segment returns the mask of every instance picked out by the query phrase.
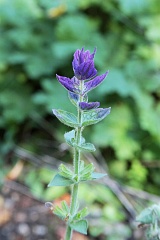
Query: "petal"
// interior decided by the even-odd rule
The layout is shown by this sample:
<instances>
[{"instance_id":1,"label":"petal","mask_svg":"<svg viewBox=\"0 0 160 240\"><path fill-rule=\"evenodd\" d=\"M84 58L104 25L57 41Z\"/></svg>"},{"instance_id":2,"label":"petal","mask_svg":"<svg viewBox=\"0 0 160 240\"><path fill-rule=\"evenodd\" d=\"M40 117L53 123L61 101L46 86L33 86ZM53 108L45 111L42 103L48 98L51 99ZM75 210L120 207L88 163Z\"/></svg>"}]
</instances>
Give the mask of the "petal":
<instances>
[{"instance_id":1,"label":"petal","mask_svg":"<svg viewBox=\"0 0 160 240\"><path fill-rule=\"evenodd\" d=\"M78 68L74 70L75 76L80 80L86 80L94 77L97 73L97 71L94 66L94 62L92 61L87 61L89 62L84 62L77 67Z\"/></svg>"},{"instance_id":2,"label":"petal","mask_svg":"<svg viewBox=\"0 0 160 240\"><path fill-rule=\"evenodd\" d=\"M65 87L68 91L74 92L74 81L73 83L72 79L66 77L60 76L56 74L56 76L58 80L61 84L64 88Z\"/></svg>"},{"instance_id":3,"label":"petal","mask_svg":"<svg viewBox=\"0 0 160 240\"><path fill-rule=\"evenodd\" d=\"M88 103L84 102L79 102L79 106L81 110L89 110L97 108L101 105L100 104L99 102L92 102Z\"/></svg>"},{"instance_id":4,"label":"petal","mask_svg":"<svg viewBox=\"0 0 160 240\"><path fill-rule=\"evenodd\" d=\"M108 70L106 73L96 77L93 79L87 82L85 82L84 87L85 88L83 94L84 94L90 91L99 85L105 78L109 72Z\"/></svg>"},{"instance_id":5,"label":"petal","mask_svg":"<svg viewBox=\"0 0 160 240\"><path fill-rule=\"evenodd\" d=\"M72 63L73 69L76 69L79 65L79 60L80 50L78 50L80 49L76 50L75 54L74 52L74 57Z\"/></svg>"},{"instance_id":6,"label":"petal","mask_svg":"<svg viewBox=\"0 0 160 240\"><path fill-rule=\"evenodd\" d=\"M80 51L79 49L74 53L74 57L72 62L73 70L75 74L76 77L81 80L85 80L94 77L96 75L97 71L94 66L94 61L93 61L95 53L96 53L96 48L95 48L93 53L91 54L89 50L85 51L84 52L84 48L83 47ZM90 69L90 73L89 71Z\"/></svg>"},{"instance_id":7,"label":"petal","mask_svg":"<svg viewBox=\"0 0 160 240\"><path fill-rule=\"evenodd\" d=\"M79 64L83 63L85 60L85 55L84 48L82 48L79 55Z\"/></svg>"},{"instance_id":8,"label":"petal","mask_svg":"<svg viewBox=\"0 0 160 240\"><path fill-rule=\"evenodd\" d=\"M93 60L97 49L95 46L94 52L90 55L90 60Z\"/></svg>"}]
</instances>

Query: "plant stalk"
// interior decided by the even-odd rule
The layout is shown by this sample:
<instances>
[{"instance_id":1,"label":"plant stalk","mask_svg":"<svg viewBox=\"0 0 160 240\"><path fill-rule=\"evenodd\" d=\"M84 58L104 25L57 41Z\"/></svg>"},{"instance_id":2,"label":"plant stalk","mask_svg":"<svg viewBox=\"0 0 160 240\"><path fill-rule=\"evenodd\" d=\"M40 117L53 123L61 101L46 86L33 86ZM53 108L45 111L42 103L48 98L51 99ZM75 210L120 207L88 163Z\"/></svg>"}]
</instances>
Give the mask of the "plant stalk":
<instances>
[{"instance_id":1,"label":"plant stalk","mask_svg":"<svg viewBox=\"0 0 160 240\"><path fill-rule=\"evenodd\" d=\"M78 190L78 183L77 183L73 185L72 189L71 200L70 211L70 215L73 216L76 214L77 208ZM78 113L78 117L77 117L79 125L80 126L76 129L76 133L75 140L77 144L77 145L81 142L82 126L81 128L82 118L82 112L78 105L77 107ZM74 150L74 157L73 161L74 165L74 174L77 174L77 176L79 175L80 157L80 150L75 147ZM72 236L72 230L70 226L68 224L67 226L65 238L65 240L71 240ZM83 97L84 96L80 95L80 99L79 100L80 102L83 101ZM83 88L83 81L81 81L81 91Z\"/></svg>"}]
</instances>

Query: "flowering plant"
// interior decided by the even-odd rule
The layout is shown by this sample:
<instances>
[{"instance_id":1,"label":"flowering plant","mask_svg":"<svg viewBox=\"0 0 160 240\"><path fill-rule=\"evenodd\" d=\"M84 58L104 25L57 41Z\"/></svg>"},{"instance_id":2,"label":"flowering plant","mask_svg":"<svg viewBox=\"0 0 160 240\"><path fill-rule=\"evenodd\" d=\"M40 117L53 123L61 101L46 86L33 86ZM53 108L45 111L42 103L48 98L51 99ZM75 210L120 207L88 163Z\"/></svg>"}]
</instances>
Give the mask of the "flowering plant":
<instances>
[{"instance_id":1,"label":"flowering plant","mask_svg":"<svg viewBox=\"0 0 160 240\"><path fill-rule=\"evenodd\" d=\"M74 129L64 134L64 137L66 141L74 150L73 166L72 170L63 164L59 165L59 171L54 177L51 181L48 186L50 187L57 186L68 186L72 185L72 193L70 206L69 207L65 201L61 201L61 207L58 206L54 207L50 203L46 203L46 206L52 209L53 213L57 215L62 219L66 221L67 225L65 240L70 240L72 236L72 231L74 230L83 234L87 234L87 230L88 224L85 218L88 212L86 207L80 210L78 204L78 187L80 182L97 179L102 177L106 175L101 173L94 172L94 167L92 163L85 165L83 160L81 160L81 151L87 151L92 152L96 150L93 144L87 143L82 134L85 127L93 124L97 123L105 118L110 112L110 108L99 108L100 104L99 102L88 102L88 92L95 88L104 80L108 73L108 71L101 75L97 76L97 71L94 65L94 57L96 52L96 48L92 54L91 54L89 50L85 51L83 47L81 50L76 50L72 63L74 75L71 79L67 77L56 75L59 82L68 92L68 97L72 104L76 106L77 110L77 116L69 112L59 109L53 109L53 114L64 124Z\"/></svg>"}]
</instances>

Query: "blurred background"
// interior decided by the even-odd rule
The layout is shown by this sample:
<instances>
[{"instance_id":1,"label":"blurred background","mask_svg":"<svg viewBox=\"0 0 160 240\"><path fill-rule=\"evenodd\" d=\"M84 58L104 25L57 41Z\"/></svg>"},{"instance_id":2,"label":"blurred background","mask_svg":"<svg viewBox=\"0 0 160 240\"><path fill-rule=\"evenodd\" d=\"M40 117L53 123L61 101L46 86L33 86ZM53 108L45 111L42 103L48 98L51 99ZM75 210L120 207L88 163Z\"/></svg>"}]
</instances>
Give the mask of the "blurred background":
<instances>
[{"instance_id":1,"label":"blurred background","mask_svg":"<svg viewBox=\"0 0 160 240\"><path fill-rule=\"evenodd\" d=\"M97 150L94 154L83 154L83 159L87 162L93 161L98 171L106 171L108 176L100 182L81 184L79 197L82 206L88 205L89 211L89 231L86 237L79 234L73 236L73 239L80 240L96 239L101 240L140 240L145 239L143 229L138 229L134 218L144 207L148 207L152 203L158 203L160 199L160 60L160 0L155 0L58 0L0 0L0 143L0 240L57 240L63 238L64 230L64 225L57 217L52 215L49 210L44 208L44 202L49 201L58 203L63 199L69 202L70 198L70 189L65 187L46 188L61 162L72 163L72 151L64 141L64 133L70 129L60 123L52 114L52 108L58 108L73 112L75 111L67 96L67 91L56 81L55 74L72 77L73 73L71 64L75 50L84 47L92 52L97 46L97 52L95 58L95 64L99 74L109 70L109 74L105 81L96 89L89 93L89 101L100 101L102 107L112 107L111 114L104 120L98 124L87 128L84 132L85 138L96 146Z\"/></svg>"}]
</instances>

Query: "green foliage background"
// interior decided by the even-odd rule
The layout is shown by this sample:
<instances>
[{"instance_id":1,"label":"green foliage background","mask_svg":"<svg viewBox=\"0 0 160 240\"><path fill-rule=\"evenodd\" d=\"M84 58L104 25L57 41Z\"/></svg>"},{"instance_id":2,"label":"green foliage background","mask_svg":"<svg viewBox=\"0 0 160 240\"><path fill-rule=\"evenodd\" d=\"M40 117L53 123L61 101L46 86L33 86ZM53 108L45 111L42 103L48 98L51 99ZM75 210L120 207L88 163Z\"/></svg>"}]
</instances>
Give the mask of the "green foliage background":
<instances>
[{"instance_id":1,"label":"green foliage background","mask_svg":"<svg viewBox=\"0 0 160 240\"><path fill-rule=\"evenodd\" d=\"M160 0L77 0L60 1L40 0L0 0L0 26L1 30L0 47L0 108L1 112L0 121L0 164L5 170L7 163L13 163L18 159L14 152L17 146L22 147L37 154L55 156L57 150L53 148L64 141L63 136L66 128L52 116L51 108L60 108L74 112L67 98L67 93L56 80L55 74L71 77L73 74L71 64L73 53L78 48L84 47L93 51L97 47L95 62L99 75L109 69L109 75L102 85L90 93L90 100L100 101L102 107L112 107L111 114L102 122L85 130L86 137L100 149L109 166L110 174L119 181L137 188L141 188L152 193L159 194L160 180L159 176L160 158L160 38L160 17L159 13L160 5ZM51 147L46 147L44 143L48 143ZM63 153L60 157L64 158Z\"/></svg>"}]
</instances>

